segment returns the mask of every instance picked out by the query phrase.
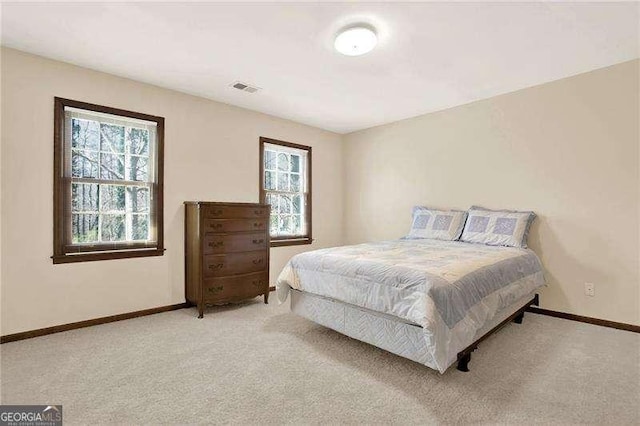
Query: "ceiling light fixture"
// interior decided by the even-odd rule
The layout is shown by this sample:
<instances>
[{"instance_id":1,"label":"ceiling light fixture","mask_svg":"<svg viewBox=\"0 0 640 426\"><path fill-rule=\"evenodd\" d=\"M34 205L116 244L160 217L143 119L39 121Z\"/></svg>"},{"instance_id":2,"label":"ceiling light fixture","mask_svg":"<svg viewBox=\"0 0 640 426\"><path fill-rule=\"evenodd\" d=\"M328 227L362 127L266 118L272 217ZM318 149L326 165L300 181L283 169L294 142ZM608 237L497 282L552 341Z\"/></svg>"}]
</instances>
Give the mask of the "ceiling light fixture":
<instances>
[{"instance_id":1,"label":"ceiling light fixture","mask_svg":"<svg viewBox=\"0 0 640 426\"><path fill-rule=\"evenodd\" d=\"M371 51L377 45L377 35L373 29L363 26L355 26L342 30L337 36L334 43L334 46L337 51L348 56L357 56L365 54Z\"/></svg>"}]
</instances>

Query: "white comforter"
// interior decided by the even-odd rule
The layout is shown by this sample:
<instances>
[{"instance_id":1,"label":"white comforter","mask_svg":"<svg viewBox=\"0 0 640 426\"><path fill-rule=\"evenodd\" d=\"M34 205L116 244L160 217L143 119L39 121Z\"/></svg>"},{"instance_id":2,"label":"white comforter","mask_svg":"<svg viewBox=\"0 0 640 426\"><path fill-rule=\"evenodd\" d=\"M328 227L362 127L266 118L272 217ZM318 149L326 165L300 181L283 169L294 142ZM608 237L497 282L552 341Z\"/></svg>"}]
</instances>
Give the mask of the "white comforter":
<instances>
[{"instance_id":1,"label":"white comforter","mask_svg":"<svg viewBox=\"0 0 640 426\"><path fill-rule=\"evenodd\" d=\"M435 365L442 372L456 360L456 354L474 341L477 332L500 311L544 284L542 268L539 259L531 250L455 242L421 239L417 240L398 240L332 248L303 253L293 257L281 272L277 282L278 297L282 303L291 288L331 298L367 309L392 315L402 320L422 326Z\"/></svg>"}]
</instances>

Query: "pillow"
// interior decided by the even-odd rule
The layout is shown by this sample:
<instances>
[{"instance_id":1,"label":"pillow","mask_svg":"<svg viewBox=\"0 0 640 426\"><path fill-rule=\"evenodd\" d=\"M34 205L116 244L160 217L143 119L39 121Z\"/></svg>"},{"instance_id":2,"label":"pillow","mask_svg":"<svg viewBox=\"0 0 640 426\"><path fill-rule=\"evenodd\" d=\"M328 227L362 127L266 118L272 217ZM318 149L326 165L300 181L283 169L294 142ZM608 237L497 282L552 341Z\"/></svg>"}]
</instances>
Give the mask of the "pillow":
<instances>
[{"instance_id":1,"label":"pillow","mask_svg":"<svg viewBox=\"0 0 640 426\"><path fill-rule=\"evenodd\" d=\"M529 230L532 223L536 216L534 212L528 211L523 212L506 210L491 210L476 206L472 206L469 210L467 220L460 240L465 242L476 243L480 243L490 245L526 248Z\"/></svg>"},{"instance_id":2,"label":"pillow","mask_svg":"<svg viewBox=\"0 0 640 426\"><path fill-rule=\"evenodd\" d=\"M421 206L417 206L413 208L413 218L411 230L407 238L412 239L416 239L425 238L441 240L456 240L460 237L467 215L467 211L449 210L436 210Z\"/></svg>"}]
</instances>

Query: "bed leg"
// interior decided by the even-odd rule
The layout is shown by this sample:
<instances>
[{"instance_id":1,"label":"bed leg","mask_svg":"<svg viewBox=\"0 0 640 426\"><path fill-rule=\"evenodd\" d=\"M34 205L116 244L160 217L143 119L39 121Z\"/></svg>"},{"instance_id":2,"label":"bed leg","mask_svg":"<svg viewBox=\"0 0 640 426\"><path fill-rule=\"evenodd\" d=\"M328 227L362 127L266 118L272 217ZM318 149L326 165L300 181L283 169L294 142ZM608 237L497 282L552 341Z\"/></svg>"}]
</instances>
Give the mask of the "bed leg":
<instances>
[{"instance_id":1,"label":"bed leg","mask_svg":"<svg viewBox=\"0 0 640 426\"><path fill-rule=\"evenodd\" d=\"M264 303L267 304L268 304L269 292L268 290L265 294L264 292Z\"/></svg>"},{"instance_id":2,"label":"bed leg","mask_svg":"<svg viewBox=\"0 0 640 426\"><path fill-rule=\"evenodd\" d=\"M464 372L466 372L470 371L468 367L468 363L470 362L471 358L471 353L468 353L458 358L457 370Z\"/></svg>"},{"instance_id":3,"label":"bed leg","mask_svg":"<svg viewBox=\"0 0 640 426\"><path fill-rule=\"evenodd\" d=\"M524 316L524 311L523 311L515 317L513 321L518 324L522 324Z\"/></svg>"}]
</instances>

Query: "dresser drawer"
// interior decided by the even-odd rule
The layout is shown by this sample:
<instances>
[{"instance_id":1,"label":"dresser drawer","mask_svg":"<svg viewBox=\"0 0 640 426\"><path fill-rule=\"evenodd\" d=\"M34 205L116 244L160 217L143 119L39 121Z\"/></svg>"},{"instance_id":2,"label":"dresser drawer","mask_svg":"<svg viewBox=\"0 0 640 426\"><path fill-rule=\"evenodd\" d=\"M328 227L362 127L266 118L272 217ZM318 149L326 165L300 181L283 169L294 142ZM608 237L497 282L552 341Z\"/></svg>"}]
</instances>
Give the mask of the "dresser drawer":
<instances>
[{"instance_id":1,"label":"dresser drawer","mask_svg":"<svg viewBox=\"0 0 640 426\"><path fill-rule=\"evenodd\" d=\"M244 219L204 219L203 232L208 233L226 233L231 232L254 231L262 231L266 230L268 219L266 218Z\"/></svg>"},{"instance_id":2,"label":"dresser drawer","mask_svg":"<svg viewBox=\"0 0 640 426\"><path fill-rule=\"evenodd\" d=\"M254 251L264 249L267 247L267 237L265 232L260 233L234 234L206 235L203 239L203 254L218 254L234 252L239 252Z\"/></svg>"},{"instance_id":3,"label":"dresser drawer","mask_svg":"<svg viewBox=\"0 0 640 426\"><path fill-rule=\"evenodd\" d=\"M258 295L263 294L268 290L268 272L258 272L260 273L248 274L239 276L222 278L213 278L205 279L203 283L203 297L205 301L221 301L254 297Z\"/></svg>"},{"instance_id":4,"label":"dresser drawer","mask_svg":"<svg viewBox=\"0 0 640 426\"><path fill-rule=\"evenodd\" d=\"M243 274L265 270L267 266L267 254L265 250L262 251L216 255L205 255L203 259L203 275L206 277L236 275L234 274Z\"/></svg>"},{"instance_id":5,"label":"dresser drawer","mask_svg":"<svg viewBox=\"0 0 640 426\"><path fill-rule=\"evenodd\" d=\"M228 218L232 219L241 218L264 218L269 216L269 207L263 207L231 206L213 206L209 205L202 207L204 218Z\"/></svg>"}]
</instances>

